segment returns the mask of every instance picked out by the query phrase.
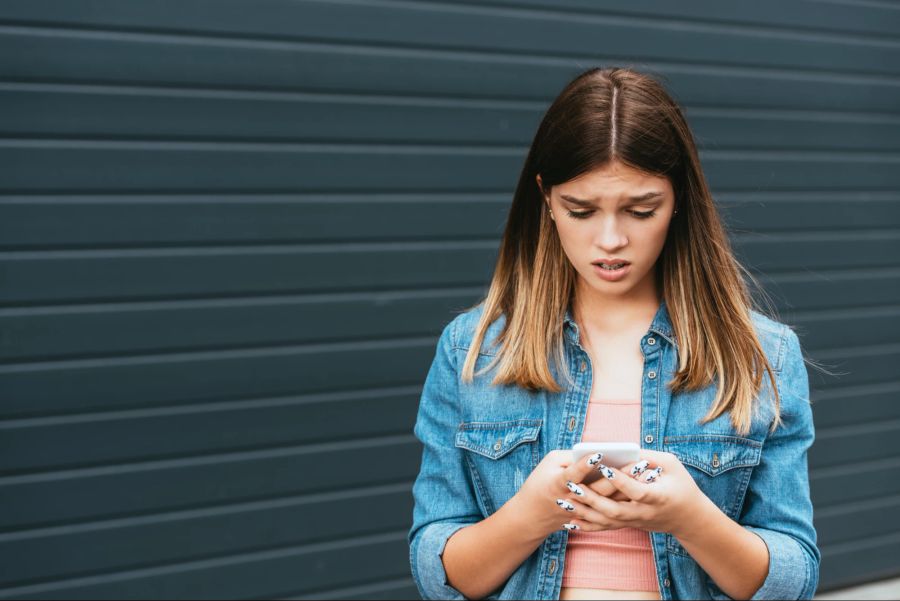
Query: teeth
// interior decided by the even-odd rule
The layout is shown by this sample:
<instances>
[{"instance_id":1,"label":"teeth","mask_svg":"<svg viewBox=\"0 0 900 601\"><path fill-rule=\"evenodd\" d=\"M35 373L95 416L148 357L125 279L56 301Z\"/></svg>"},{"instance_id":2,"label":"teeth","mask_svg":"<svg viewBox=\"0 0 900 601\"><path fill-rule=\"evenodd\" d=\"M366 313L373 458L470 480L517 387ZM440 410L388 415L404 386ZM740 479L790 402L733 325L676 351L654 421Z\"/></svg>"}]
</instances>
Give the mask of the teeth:
<instances>
[{"instance_id":1,"label":"teeth","mask_svg":"<svg viewBox=\"0 0 900 601\"><path fill-rule=\"evenodd\" d=\"M599 263L600 266L605 269L609 270L613 270L618 269L624 266L624 264L618 264L611 266L611 267L604 263Z\"/></svg>"}]
</instances>

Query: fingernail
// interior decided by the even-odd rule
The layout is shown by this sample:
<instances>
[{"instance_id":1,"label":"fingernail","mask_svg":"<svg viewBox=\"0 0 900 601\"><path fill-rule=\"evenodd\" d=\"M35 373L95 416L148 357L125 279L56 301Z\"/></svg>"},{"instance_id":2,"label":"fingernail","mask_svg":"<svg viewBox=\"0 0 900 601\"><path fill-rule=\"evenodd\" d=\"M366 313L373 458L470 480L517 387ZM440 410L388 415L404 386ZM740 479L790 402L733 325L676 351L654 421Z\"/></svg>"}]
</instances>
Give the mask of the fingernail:
<instances>
[{"instance_id":1,"label":"fingernail","mask_svg":"<svg viewBox=\"0 0 900 601\"><path fill-rule=\"evenodd\" d=\"M659 474L658 468L655 469L651 470L647 473L645 480L647 483L655 481L658 478Z\"/></svg>"},{"instance_id":2,"label":"fingernail","mask_svg":"<svg viewBox=\"0 0 900 601\"><path fill-rule=\"evenodd\" d=\"M566 523L562 525L567 529L571 531L571 530L575 530L579 529L579 525L572 523Z\"/></svg>"},{"instance_id":3,"label":"fingernail","mask_svg":"<svg viewBox=\"0 0 900 601\"><path fill-rule=\"evenodd\" d=\"M632 468L631 473L632 476L636 476L642 473L646 470L649 465L649 461L645 460L642 460Z\"/></svg>"},{"instance_id":4,"label":"fingernail","mask_svg":"<svg viewBox=\"0 0 900 601\"><path fill-rule=\"evenodd\" d=\"M579 496L584 496L585 494L583 490L577 485L570 481L567 481L566 485L570 491Z\"/></svg>"},{"instance_id":5,"label":"fingernail","mask_svg":"<svg viewBox=\"0 0 900 601\"><path fill-rule=\"evenodd\" d=\"M572 504L565 500L561 499L557 499L556 502L559 506L567 511L574 511L575 507Z\"/></svg>"},{"instance_id":6,"label":"fingernail","mask_svg":"<svg viewBox=\"0 0 900 601\"><path fill-rule=\"evenodd\" d=\"M614 478L614 474L611 470L611 469L606 466L601 464L599 468L601 472L606 478L610 479Z\"/></svg>"},{"instance_id":7,"label":"fingernail","mask_svg":"<svg viewBox=\"0 0 900 601\"><path fill-rule=\"evenodd\" d=\"M593 455L587 460L587 464L592 466L596 464L601 460L603 456L603 452L598 452Z\"/></svg>"}]
</instances>

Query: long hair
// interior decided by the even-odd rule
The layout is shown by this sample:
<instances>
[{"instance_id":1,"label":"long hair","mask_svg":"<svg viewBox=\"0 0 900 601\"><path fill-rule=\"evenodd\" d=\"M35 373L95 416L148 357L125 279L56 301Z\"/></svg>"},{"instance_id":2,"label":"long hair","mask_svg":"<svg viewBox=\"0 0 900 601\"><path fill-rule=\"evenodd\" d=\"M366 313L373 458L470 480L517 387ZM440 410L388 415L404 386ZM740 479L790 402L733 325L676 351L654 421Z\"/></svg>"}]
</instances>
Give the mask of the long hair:
<instances>
[{"instance_id":1,"label":"long hair","mask_svg":"<svg viewBox=\"0 0 900 601\"><path fill-rule=\"evenodd\" d=\"M532 142L510 208L493 275L485 297L472 308L485 305L462 369L462 381L471 383L477 356L488 328L501 314L506 320L497 338L500 350L484 372L499 363L493 385L514 384L529 390L561 391L548 364L550 357L571 386L573 381L565 363L563 321L574 295L577 273L565 254L543 200L550 188L615 161L646 173L670 178L679 214L671 223L663 249L654 268L657 288L663 296L678 342L678 368L669 388L673 393L698 390L717 380L717 393L702 424L729 412L734 429L746 435L759 408L754 401L762 387L764 370L774 393L774 430L781 422L779 396L773 371L754 330L750 309L763 314L741 277L742 272L762 291L754 277L737 261L703 173L693 136L679 106L656 79L628 68L594 68L581 73L564 88L545 113ZM541 174L542 191L536 182L536 175Z\"/></svg>"}]
</instances>

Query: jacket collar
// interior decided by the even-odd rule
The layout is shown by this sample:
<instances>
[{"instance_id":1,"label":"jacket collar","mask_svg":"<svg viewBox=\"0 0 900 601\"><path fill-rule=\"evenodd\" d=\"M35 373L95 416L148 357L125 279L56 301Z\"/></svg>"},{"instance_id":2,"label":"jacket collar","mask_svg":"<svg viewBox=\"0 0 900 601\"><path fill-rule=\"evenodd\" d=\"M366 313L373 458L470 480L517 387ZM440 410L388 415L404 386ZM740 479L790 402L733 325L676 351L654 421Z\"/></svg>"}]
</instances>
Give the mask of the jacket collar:
<instances>
[{"instance_id":1,"label":"jacket collar","mask_svg":"<svg viewBox=\"0 0 900 601\"><path fill-rule=\"evenodd\" d=\"M677 348L677 338L674 332L664 299L663 298L647 332L653 332L663 337L671 344ZM572 342L577 343L580 341L579 328L573 317L570 304L566 311L563 325L568 327L567 335Z\"/></svg>"}]
</instances>

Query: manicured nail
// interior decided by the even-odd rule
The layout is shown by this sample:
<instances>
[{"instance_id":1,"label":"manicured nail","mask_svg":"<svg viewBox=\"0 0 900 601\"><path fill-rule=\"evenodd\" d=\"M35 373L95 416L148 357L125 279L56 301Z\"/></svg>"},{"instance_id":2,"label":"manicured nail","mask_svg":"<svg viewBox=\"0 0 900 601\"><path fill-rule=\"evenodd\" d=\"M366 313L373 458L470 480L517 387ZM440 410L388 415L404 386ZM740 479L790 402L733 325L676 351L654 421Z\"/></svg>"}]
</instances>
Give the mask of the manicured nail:
<instances>
[{"instance_id":1,"label":"manicured nail","mask_svg":"<svg viewBox=\"0 0 900 601\"><path fill-rule=\"evenodd\" d=\"M655 469L648 471L646 476L645 481L649 483L655 481L659 476L660 472L659 468L655 468Z\"/></svg>"},{"instance_id":2,"label":"manicured nail","mask_svg":"<svg viewBox=\"0 0 900 601\"><path fill-rule=\"evenodd\" d=\"M649 460L642 460L632 468L631 472L630 472L632 476L636 476L642 473L646 470L649 465Z\"/></svg>"},{"instance_id":3,"label":"manicured nail","mask_svg":"<svg viewBox=\"0 0 900 601\"><path fill-rule=\"evenodd\" d=\"M557 499L556 502L559 506L567 511L573 511L576 509L575 508L572 504L567 501L563 499Z\"/></svg>"},{"instance_id":4,"label":"manicured nail","mask_svg":"<svg viewBox=\"0 0 900 601\"><path fill-rule=\"evenodd\" d=\"M603 452L598 452L593 455L587 460L587 464L592 466L596 464L601 460L603 456Z\"/></svg>"},{"instance_id":5,"label":"manicured nail","mask_svg":"<svg viewBox=\"0 0 900 601\"><path fill-rule=\"evenodd\" d=\"M611 469L606 466L601 464L599 468L601 472L606 478L610 479L614 478L614 474L611 470Z\"/></svg>"},{"instance_id":6,"label":"manicured nail","mask_svg":"<svg viewBox=\"0 0 900 601\"><path fill-rule=\"evenodd\" d=\"M567 481L566 485L569 490L575 494L579 496L584 496L585 494L583 490L577 485L570 481Z\"/></svg>"},{"instance_id":7,"label":"manicured nail","mask_svg":"<svg viewBox=\"0 0 900 601\"><path fill-rule=\"evenodd\" d=\"M579 529L579 525L572 523L566 523L562 525L567 529L571 531L571 530L575 530Z\"/></svg>"}]
</instances>

